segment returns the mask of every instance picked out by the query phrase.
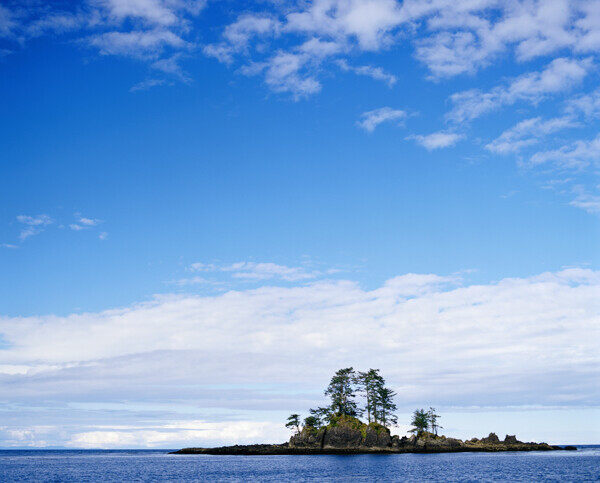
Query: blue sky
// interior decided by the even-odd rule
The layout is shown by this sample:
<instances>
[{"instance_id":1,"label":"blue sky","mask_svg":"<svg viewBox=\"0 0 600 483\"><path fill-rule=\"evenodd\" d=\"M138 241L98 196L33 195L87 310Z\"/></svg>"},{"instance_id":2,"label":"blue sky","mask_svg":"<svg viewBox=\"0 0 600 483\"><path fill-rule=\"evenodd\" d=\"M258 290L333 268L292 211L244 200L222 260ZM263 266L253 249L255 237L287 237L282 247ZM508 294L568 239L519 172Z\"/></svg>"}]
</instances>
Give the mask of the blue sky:
<instances>
[{"instance_id":1,"label":"blue sky","mask_svg":"<svg viewBox=\"0 0 600 483\"><path fill-rule=\"evenodd\" d=\"M584 1L504 2L357 0L254 2L163 0L87 0L79 2L8 1L0 5L0 162L0 336L1 411L0 446L172 446L284 438L280 421L288 410L304 411L320 401L320 391L333 369L347 365L380 367L400 394L399 404L407 414L413 406L437 404L453 422L444 426L459 437L471 436L473 413L480 414L486 431L514 432L527 420L531 437L563 442L599 441L597 387L600 278L599 116L598 59L600 31L597 3ZM550 435L541 414L565 422Z\"/></svg>"}]
</instances>

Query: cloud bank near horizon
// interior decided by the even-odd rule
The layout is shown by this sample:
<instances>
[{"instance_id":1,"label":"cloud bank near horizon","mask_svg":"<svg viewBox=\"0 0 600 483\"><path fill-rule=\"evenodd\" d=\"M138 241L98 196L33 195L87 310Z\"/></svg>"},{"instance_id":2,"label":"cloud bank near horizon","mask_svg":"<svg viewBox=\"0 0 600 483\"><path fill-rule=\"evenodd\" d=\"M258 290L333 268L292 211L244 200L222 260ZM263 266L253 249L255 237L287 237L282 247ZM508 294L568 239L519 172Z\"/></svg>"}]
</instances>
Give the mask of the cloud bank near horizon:
<instances>
[{"instance_id":1,"label":"cloud bank near horizon","mask_svg":"<svg viewBox=\"0 0 600 483\"><path fill-rule=\"evenodd\" d=\"M597 345L600 328L600 272L574 268L525 278L507 278L491 284L462 286L460 279L432 274L408 274L392 278L374 290L365 290L355 281L322 279L295 286L264 286L211 296L165 295L130 307L65 316L0 317L0 384L7 397L2 408L8 418L0 431L0 445L57 444L79 446L158 445L191 437L189 441L234 442L249 439L280 439L283 434L276 419L286 411L304 411L322 401L321 391L334 369L350 365L362 368L379 367L397 393L401 408L429 404L449 408L580 408L597 407L600 394L596 382L600 364ZM87 413L86 423L59 431L54 425L68 414L75 418ZM28 412L35 423L26 428L19 426Z\"/></svg>"}]
</instances>

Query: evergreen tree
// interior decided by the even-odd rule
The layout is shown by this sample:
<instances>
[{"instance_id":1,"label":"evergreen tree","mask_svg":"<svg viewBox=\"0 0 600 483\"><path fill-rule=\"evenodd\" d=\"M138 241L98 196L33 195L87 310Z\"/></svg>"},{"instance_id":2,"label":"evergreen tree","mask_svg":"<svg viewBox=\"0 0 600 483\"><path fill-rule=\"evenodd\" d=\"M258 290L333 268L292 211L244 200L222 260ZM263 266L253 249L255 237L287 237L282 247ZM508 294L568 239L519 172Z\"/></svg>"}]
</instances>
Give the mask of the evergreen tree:
<instances>
[{"instance_id":1,"label":"evergreen tree","mask_svg":"<svg viewBox=\"0 0 600 483\"><path fill-rule=\"evenodd\" d=\"M314 417L319 423L321 426L324 422L327 423L331 422L333 414L330 407L318 407L315 409L310 409L309 411L312 417Z\"/></svg>"},{"instance_id":2,"label":"evergreen tree","mask_svg":"<svg viewBox=\"0 0 600 483\"><path fill-rule=\"evenodd\" d=\"M436 412L435 408L431 407L430 406L428 413L428 419L432 434L433 432L436 436L438 434L438 430L442 427L438 425L437 421L440 417Z\"/></svg>"},{"instance_id":3,"label":"evergreen tree","mask_svg":"<svg viewBox=\"0 0 600 483\"><path fill-rule=\"evenodd\" d=\"M378 391L384 382L382 377L379 374L379 369L370 369L366 372L359 372L356 378L356 382L361 392L364 396L366 401L365 409L367 416L368 424L373 421L377 422Z\"/></svg>"},{"instance_id":4,"label":"evergreen tree","mask_svg":"<svg viewBox=\"0 0 600 483\"><path fill-rule=\"evenodd\" d=\"M321 422L320 419L314 416L308 416L304 421L304 426L306 427L313 428L317 428L321 426Z\"/></svg>"},{"instance_id":5,"label":"evergreen tree","mask_svg":"<svg viewBox=\"0 0 600 483\"><path fill-rule=\"evenodd\" d=\"M355 374L354 370L351 366L350 368L341 369L336 372L332 378L324 394L331 399L330 412L334 415L359 416L359 411L358 406L354 400L355 396L354 384L355 382Z\"/></svg>"},{"instance_id":6,"label":"evergreen tree","mask_svg":"<svg viewBox=\"0 0 600 483\"><path fill-rule=\"evenodd\" d=\"M383 384L377 388L376 396L378 412L377 414L379 422L384 426L393 425L397 424L397 416L394 414L397 408L396 404L394 402L394 398L396 395L395 391L388 388L386 388Z\"/></svg>"},{"instance_id":7,"label":"evergreen tree","mask_svg":"<svg viewBox=\"0 0 600 483\"><path fill-rule=\"evenodd\" d=\"M290 429L295 430L296 434L300 432L300 416L297 414L291 414L287 419L288 422L284 425Z\"/></svg>"},{"instance_id":8,"label":"evergreen tree","mask_svg":"<svg viewBox=\"0 0 600 483\"><path fill-rule=\"evenodd\" d=\"M423 409L416 409L413 414L413 418L410 424L414 427L409 431L417 434L418 437L421 436L424 431L426 431L429 425L429 419L428 412Z\"/></svg>"}]
</instances>

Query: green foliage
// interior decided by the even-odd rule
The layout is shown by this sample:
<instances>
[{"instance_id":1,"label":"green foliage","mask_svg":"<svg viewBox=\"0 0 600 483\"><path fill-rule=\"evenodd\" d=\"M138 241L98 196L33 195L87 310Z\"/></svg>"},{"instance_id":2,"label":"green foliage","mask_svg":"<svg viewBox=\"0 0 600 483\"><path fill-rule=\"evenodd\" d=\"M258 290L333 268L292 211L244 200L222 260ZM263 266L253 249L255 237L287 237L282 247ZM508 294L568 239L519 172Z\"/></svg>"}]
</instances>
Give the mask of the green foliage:
<instances>
[{"instance_id":1,"label":"green foliage","mask_svg":"<svg viewBox=\"0 0 600 483\"><path fill-rule=\"evenodd\" d=\"M357 418L353 416L343 415L334 415L329 422L328 427L343 426L347 426L353 429L360 429L366 425Z\"/></svg>"},{"instance_id":2,"label":"green foliage","mask_svg":"<svg viewBox=\"0 0 600 483\"><path fill-rule=\"evenodd\" d=\"M435 409L436 408L430 407L428 413L427 412L428 417L429 425L433 434L437 436L438 432L438 429L442 428L437 422L440 416L437 414Z\"/></svg>"},{"instance_id":3,"label":"green foliage","mask_svg":"<svg viewBox=\"0 0 600 483\"><path fill-rule=\"evenodd\" d=\"M392 389L386 386L385 380L380 374L378 369L370 369L366 372L355 373L353 367L337 370L324 393L330 400L330 405L310 410L310 416L304 420L304 428L321 428L324 424L332 427L342 424L347 425L366 432L367 426L357 418L366 413L368 425L372 425L377 431L386 430L388 426L397 424L396 407L394 400L397 394ZM439 417L435 409L430 407L428 411L421 409L414 410L411 431L421 437L431 427L431 435L437 436L437 432L441 427L437 422ZM365 408L360 407L355 400L357 393L365 398ZM298 427L288 422L292 425L287 427Z\"/></svg>"},{"instance_id":4,"label":"green foliage","mask_svg":"<svg viewBox=\"0 0 600 483\"><path fill-rule=\"evenodd\" d=\"M367 414L367 419L368 423L375 422L380 423L384 426L397 423L397 418L394 413L397 408L393 400L396 395L394 391L385 386L385 379L379 374L379 370L375 369L371 369L366 372L359 372L356 379L357 384L365 398L366 402L365 411Z\"/></svg>"},{"instance_id":5,"label":"green foliage","mask_svg":"<svg viewBox=\"0 0 600 483\"><path fill-rule=\"evenodd\" d=\"M340 415L355 416L359 415L358 406L354 400L355 396L355 390L354 386L355 380L355 373L353 367L341 369L336 372L332 378L324 394L330 398L331 402L329 409L333 415Z\"/></svg>"},{"instance_id":6,"label":"green foliage","mask_svg":"<svg viewBox=\"0 0 600 483\"><path fill-rule=\"evenodd\" d=\"M366 401L365 410L367 414L367 420L370 424L371 421L377 421L377 389L384 384L384 380L379 374L379 370L375 369L370 369L366 372L359 372L356 378L356 382L362 395L364 396Z\"/></svg>"},{"instance_id":7,"label":"green foliage","mask_svg":"<svg viewBox=\"0 0 600 483\"><path fill-rule=\"evenodd\" d=\"M429 425L429 417L428 412L423 409L416 409L413 414L413 418L410 424L414 427L409 431L417 434L417 436L421 436L427 429Z\"/></svg>"},{"instance_id":8,"label":"green foliage","mask_svg":"<svg viewBox=\"0 0 600 483\"><path fill-rule=\"evenodd\" d=\"M288 422L284 425L289 429L293 430L297 433L301 432L300 431L300 418L299 414L295 414L290 415L287 419Z\"/></svg>"},{"instance_id":9,"label":"green foliage","mask_svg":"<svg viewBox=\"0 0 600 483\"><path fill-rule=\"evenodd\" d=\"M304 427L307 428L318 428L322 425L320 419L314 416L308 416L308 417L304 419Z\"/></svg>"},{"instance_id":10,"label":"green foliage","mask_svg":"<svg viewBox=\"0 0 600 483\"><path fill-rule=\"evenodd\" d=\"M377 387L376 398L378 405L378 411L377 413L378 421L385 427L391 424L397 424L397 416L393 413L396 411L397 407L394 401L396 394L394 391L382 385L383 386Z\"/></svg>"},{"instance_id":11,"label":"green foliage","mask_svg":"<svg viewBox=\"0 0 600 483\"><path fill-rule=\"evenodd\" d=\"M322 425L328 423L333 415L331 411L330 407L318 407L315 409L309 409L310 414L314 417L319 421L319 425Z\"/></svg>"}]
</instances>

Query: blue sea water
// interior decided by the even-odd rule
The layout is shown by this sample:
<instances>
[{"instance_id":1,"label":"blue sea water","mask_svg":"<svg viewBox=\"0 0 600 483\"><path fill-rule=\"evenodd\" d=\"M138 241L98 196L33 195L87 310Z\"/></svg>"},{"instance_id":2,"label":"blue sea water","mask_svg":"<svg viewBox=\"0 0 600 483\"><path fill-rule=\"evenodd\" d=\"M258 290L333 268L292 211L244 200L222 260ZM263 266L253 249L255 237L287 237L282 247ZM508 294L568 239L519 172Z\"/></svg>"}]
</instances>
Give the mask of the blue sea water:
<instances>
[{"instance_id":1,"label":"blue sea water","mask_svg":"<svg viewBox=\"0 0 600 483\"><path fill-rule=\"evenodd\" d=\"M166 450L124 450L106 451L84 450L0 450L0 482L22 481L51 482L75 481L98 482L117 481L121 482L142 481L380 481L600 481L600 446L581 446L577 452L485 453L375 455L328 456L221 456L199 455L169 455Z\"/></svg>"}]
</instances>

